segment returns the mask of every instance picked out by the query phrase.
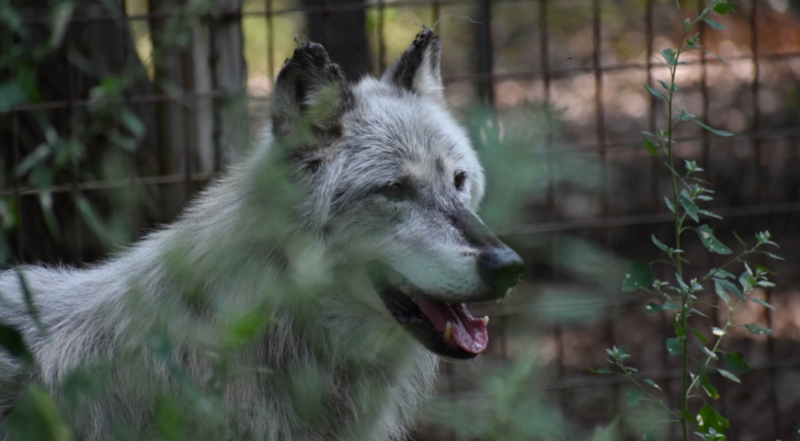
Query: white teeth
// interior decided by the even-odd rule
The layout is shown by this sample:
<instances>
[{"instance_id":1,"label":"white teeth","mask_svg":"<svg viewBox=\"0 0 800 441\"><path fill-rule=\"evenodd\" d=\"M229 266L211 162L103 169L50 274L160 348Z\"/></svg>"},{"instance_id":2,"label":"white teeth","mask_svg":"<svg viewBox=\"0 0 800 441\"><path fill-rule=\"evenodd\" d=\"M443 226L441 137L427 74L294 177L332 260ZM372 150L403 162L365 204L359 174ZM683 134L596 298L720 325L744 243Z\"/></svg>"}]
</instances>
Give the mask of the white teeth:
<instances>
[{"instance_id":1,"label":"white teeth","mask_svg":"<svg viewBox=\"0 0 800 441\"><path fill-rule=\"evenodd\" d=\"M402 293L409 296L411 295L411 291L409 286L407 285L400 285L398 288Z\"/></svg>"},{"instance_id":2,"label":"white teeth","mask_svg":"<svg viewBox=\"0 0 800 441\"><path fill-rule=\"evenodd\" d=\"M489 316L484 316L482 319L482 320L486 326L488 326L489 320Z\"/></svg>"},{"instance_id":3,"label":"white teeth","mask_svg":"<svg viewBox=\"0 0 800 441\"><path fill-rule=\"evenodd\" d=\"M444 334L444 338L446 342L452 340L452 326L451 322L447 321L445 330Z\"/></svg>"}]
</instances>

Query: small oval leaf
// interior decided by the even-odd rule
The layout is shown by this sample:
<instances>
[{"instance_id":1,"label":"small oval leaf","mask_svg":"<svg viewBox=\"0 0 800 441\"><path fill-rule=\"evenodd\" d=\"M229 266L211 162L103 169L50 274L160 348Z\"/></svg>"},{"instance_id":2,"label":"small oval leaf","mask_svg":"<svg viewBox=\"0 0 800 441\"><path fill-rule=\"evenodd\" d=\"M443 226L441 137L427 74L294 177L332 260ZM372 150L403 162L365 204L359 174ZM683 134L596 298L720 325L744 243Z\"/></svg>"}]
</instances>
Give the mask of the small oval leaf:
<instances>
[{"instance_id":1,"label":"small oval leaf","mask_svg":"<svg viewBox=\"0 0 800 441\"><path fill-rule=\"evenodd\" d=\"M646 289L651 287L653 283L652 269L649 263L636 261L630 261L627 267L624 276L622 290L626 292L632 292L638 289Z\"/></svg>"}]
</instances>

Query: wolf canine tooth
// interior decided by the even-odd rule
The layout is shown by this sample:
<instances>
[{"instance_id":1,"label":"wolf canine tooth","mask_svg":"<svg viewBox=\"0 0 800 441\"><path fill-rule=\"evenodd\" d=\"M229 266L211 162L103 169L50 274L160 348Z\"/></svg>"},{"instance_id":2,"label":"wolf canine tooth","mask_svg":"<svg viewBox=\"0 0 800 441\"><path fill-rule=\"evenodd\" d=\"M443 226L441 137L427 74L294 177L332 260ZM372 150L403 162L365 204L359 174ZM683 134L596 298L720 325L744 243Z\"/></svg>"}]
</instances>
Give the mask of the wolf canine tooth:
<instances>
[{"instance_id":1,"label":"wolf canine tooth","mask_svg":"<svg viewBox=\"0 0 800 441\"><path fill-rule=\"evenodd\" d=\"M409 286L407 285L402 285L398 286L398 288L402 293L408 296L412 295L411 294L411 291Z\"/></svg>"},{"instance_id":2,"label":"wolf canine tooth","mask_svg":"<svg viewBox=\"0 0 800 441\"><path fill-rule=\"evenodd\" d=\"M484 321L485 326L488 326L489 320L489 316L484 316L482 319L483 323Z\"/></svg>"},{"instance_id":3,"label":"wolf canine tooth","mask_svg":"<svg viewBox=\"0 0 800 441\"><path fill-rule=\"evenodd\" d=\"M444 333L444 337L445 341L449 341L452 340L452 325L450 321L449 320L446 324L445 332Z\"/></svg>"}]
</instances>

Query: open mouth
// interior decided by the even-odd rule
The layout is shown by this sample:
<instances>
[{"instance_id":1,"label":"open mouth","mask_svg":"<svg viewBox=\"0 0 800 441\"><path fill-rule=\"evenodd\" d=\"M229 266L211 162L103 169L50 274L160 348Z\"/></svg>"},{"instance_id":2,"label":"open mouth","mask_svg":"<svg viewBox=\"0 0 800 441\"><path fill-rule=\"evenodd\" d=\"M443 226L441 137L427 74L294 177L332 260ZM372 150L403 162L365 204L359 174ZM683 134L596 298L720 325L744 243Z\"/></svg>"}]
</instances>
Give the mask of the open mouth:
<instances>
[{"instance_id":1,"label":"open mouth","mask_svg":"<svg viewBox=\"0 0 800 441\"><path fill-rule=\"evenodd\" d=\"M485 350L488 342L487 326L489 317L477 318L472 316L464 303L450 304L434 299L412 284L400 274L384 264L374 263L370 268L369 274L373 285L387 308L399 323L403 325L432 352L452 358L463 359L473 358Z\"/></svg>"}]
</instances>

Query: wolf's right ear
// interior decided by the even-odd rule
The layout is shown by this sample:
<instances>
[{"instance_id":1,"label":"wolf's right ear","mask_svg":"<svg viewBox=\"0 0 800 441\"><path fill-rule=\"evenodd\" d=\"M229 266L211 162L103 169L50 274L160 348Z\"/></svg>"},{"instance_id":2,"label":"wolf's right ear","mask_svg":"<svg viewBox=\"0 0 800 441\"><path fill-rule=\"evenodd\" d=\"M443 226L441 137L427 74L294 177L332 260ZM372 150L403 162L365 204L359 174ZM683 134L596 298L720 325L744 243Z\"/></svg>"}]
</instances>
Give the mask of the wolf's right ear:
<instances>
[{"instance_id":1,"label":"wolf's right ear","mask_svg":"<svg viewBox=\"0 0 800 441\"><path fill-rule=\"evenodd\" d=\"M296 136L307 139L315 139L337 137L341 132L341 116L352 103L352 96L340 66L331 61L324 48L319 44L308 42L298 45L291 59L287 59L276 80L272 103L272 133L278 138Z\"/></svg>"},{"instance_id":2,"label":"wolf's right ear","mask_svg":"<svg viewBox=\"0 0 800 441\"><path fill-rule=\"evenodd\" d=\"M444 91L441 73L441 42L432 29L425 29L416 35L414 41L405 51L397 62L389 68L382 79L407 90L431 97L441 102L445 102Z\"/></svg>"}]
</instances>

